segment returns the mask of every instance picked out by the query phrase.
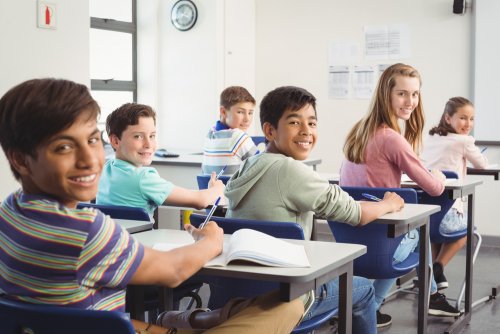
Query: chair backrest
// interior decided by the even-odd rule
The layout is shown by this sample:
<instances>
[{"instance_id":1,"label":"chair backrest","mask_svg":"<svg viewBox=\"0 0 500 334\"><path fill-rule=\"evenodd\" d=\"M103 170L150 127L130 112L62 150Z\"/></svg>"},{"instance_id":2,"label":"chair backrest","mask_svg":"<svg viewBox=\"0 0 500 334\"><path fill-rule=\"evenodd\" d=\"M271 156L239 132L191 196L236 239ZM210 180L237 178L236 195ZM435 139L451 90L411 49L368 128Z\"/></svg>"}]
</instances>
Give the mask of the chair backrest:
<instances>
[{"instance_id":1,"label":"chair backrest","mask_svg":"<svg viewBox=\"0 0 500 334\"><path fill-rule=\"evenodd\" d=\"M208 184L210 180L211 176L210 174L199 174L201 175L197 175L197 181L199 190L206 189L208 188ZM228 180L231 178L231 175L222 175L220 176L219 177L219 181L220 180L225 184L227 184Z\"/></svg>"},{"instance_id":2,"label":"chair backrest","mask_svg":"<svg viewBox=\"0 0 500 334\"><path fill-rule=\"evenodd\" d=\"M367 246L367 253L358 258L354 262L354 274L372 279L383 278L395 278L406 274L418 265L418 253L412 253L407 259L402 262L397 264L393 264L393 256L395 251L404 235L394 238L387 238L387 226L382 224L369 224L359 227L335 221L328 221L329 226L335 238L336 242L362 244ZM414 189L406 188L382 188L360 187L343 187L341 188L356 200L365 200L361 193L368 193L377 197L382 198L387 191L391 191L396 193L404 199L406 203L417 203L417 193Z\"/></svg>"},{"instance_id":3,"label":"chair backrest","mask_svg":"<svg viewBox=\"0 0 500 334\"><path fill-rule=\"evenodd\" d=\"M212 216L211 220L215 221L223 229L225 234L231 234L240 229L246 228L255 230L280 238L304 240L304 234L300 225L296 223L288 222L263 221L246 219L219 217ZM206 215L192 213L190 217L191 224L197 227L205 220Z\"/></svg>"},{"instance_id":4,"label":"chair backrest","mask_svg":"<svg viewBox=\"0 0 500 334\"><path fill-rule=\"evenodd\" d=\"M452 233L448 234L442 234L439 229L441 222L446 214L451 208L455 202L455 200L449 198L447 193L445 192L438 196L431 196L425 192L419 192L419 202L425 204L432 204L441 206L441 211L435 213L430 216L430 233L429 233L431 242L436 243L447 243L452 242L465 236L467 232L466 229ZM450 171L442 171L447 179L458 179L458 175L454 172Z\"/></svg>"},{"instance_id":5,"label":"chair backrest","mask_svg":"<svg viewBox=\"0 0 500 334\"><path fill-rule=\"evenodd\" d=\"M240 279L221 277L211 277L204 277L205 281L210 285L211 292L208 307L212 309L219 308L225 304L231 299L237 297L251 298L279 288L279 283L266 282L244 279ZM218 217L212 216L211 220L215 221L224 231L225 234L231 234L240 229L245 228L253 229L271 235L275 237L293 239L304 239L304 235L301 226L295 223L287 222L258 221L254 220L232 218ZM194 213L190 215L191 225L198 226L205 220L206 215Z\"/></svg>"},{"instance_id":6,"label":"chair backrest","mask_svg":"<svg viewBox=\"0 0 500 334\"><path fill-rule=\"evenodd\" d=\"M265 138L266 140L265 136L251 136L252 141L253 141L256 146L258 146L260 145L258 144L265 143Z\"/></svg>"},{"instance_id":7,"label":"chair backrest","mask_svg":"<svg viewBox=\"0 0 500 334\"><path fill-rule=\"evenodd\" d=\"M119 206L109 205L101 205L92 203L88 203L80 202L77 207L82 208L88 207L98 209L105 214L110 216L111 218L122 219L136 220L143 221L152 221L148 213L144 208L134 207Z\"/></svg>"},{"instance_id":8,"label":"chair backrest","mask_svg":"<svg viewBox=\"0 0 500 334\"><path fill-rule=\"evenodd\" d=\"M79 309L59 306L43 305L26 303L0 298L0 332L4 334L65 334L69 333L74 334L107 334L111 333L122 334L134 334L135 332L131 323L128 317L125 313L116 311L102 311Z\"/></svg>"}]
</instances>

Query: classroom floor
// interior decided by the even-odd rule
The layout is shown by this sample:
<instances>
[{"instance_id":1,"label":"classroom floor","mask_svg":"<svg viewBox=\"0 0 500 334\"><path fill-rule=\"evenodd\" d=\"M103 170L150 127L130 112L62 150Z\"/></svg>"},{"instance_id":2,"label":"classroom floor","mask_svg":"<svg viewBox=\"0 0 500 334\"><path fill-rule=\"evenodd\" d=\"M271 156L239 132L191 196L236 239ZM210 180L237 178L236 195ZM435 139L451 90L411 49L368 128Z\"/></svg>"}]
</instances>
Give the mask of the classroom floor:
<instances>
[{"instance_id":1,"label":"classroom floor","mask_svg":"<svg viewBox=\"0 0 500 334\"><path fill-rule=\"evenodd\" d=\"M399 293L389 299L382 308L382 312L393 316L393 321L391 325L378 330L378 334L404 334L417 333L417 294ZM500 248L482 247L479 254L474 267L474 274L473 301L491 294L491 288L500 286ZM473 308L472 321L462 333L467 334L490 333L500 333L500 325L499 321L500 315L500 300L494 299L488 302L481 304ZM442 291L449 299L457 297L465 271L465 254L462 250L445 269L445 274L451 286L447 289ZM445 318L428 316L428 334L443 333L453 321L453 318ZM327 325L315 330L315 334L337 333L334 327ZM205 285L200 292L204 301L208 299L209 290Z\"/></svg>"},{"instance_id":2,"label":"classroom floor","mask_svg":"<svg viewBox=\"0 0 500 334\"><path fill-rule=\"evenodd\" d=\"M404 293L398 293L387 301L382 307L382 312L392 315L393 321L391 325L378 330L378 334L404 334L417 333L417 295ZM491 294L491 288L500 286L500 248L482 247L474 266L473 291L473 301ZM490 333L500 333L500 300L494 299L488 302L481 304L473 308L472 321L462 333L467 334ZM445 274L450 284L449 288L441 291L450 299L457 298L465 272L465 252L460 252L445 269ZM433 316L428 316L428 334L443 333L452 323L454 318L445 318ZM315 334L334 333L328 325L316 330Z\"/></svg>"}]
</instances>

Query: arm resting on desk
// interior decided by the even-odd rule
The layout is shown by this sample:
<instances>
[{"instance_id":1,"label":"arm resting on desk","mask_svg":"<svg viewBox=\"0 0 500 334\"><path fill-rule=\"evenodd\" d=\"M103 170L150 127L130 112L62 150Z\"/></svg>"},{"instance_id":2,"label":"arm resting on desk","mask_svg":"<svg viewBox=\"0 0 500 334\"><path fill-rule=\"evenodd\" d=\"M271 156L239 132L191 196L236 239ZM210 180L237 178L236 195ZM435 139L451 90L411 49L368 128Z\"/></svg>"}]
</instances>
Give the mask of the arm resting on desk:
<instances>
[{"instance_id":1,"label":"arm resting on desk","mask_svg":"<svg viewBox=\"0 0 500 334\"><path fill-rule=\"evenodd\" d=\"M192 244L173 249L165 252L155 250L149 247L145 247L143 260L131 280L131 284L152 285L163 285L169 287L176 287L199 270L207 262L221 253L223 241L223 230L217 226L214 222L210 222L201 230L197 229L190 225L186 227L198 241Z\"/></svg>"},{"instance_id":2,"label":"arm resting on desk","mask_svg":"<svg viewBox=\"0 0 500 334\"><path fill-rule=\"evenodd\" d=\"M404 206L404 201L400 196L395 193L391 192L386 192L382 201L378 202L360 201L361 209L361 216L359 225L362 226L367 224L375 220L384 214L392 212L401 210Z\"/></svg>"}]
</instances>

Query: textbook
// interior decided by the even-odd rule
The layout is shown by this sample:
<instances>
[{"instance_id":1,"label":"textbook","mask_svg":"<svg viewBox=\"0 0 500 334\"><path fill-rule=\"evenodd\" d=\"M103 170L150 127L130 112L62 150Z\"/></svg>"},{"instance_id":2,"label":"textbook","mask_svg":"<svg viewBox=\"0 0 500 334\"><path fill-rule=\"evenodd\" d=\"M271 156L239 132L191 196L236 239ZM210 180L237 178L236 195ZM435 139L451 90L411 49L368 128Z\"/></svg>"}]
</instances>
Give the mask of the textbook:
<instances>
[{"instance_id":1,"label":"textbook","mask_svg":"<svg viewBox=\"0 0 500 334\"><path fill-rule=\"evenodd\" d=\"M205 266L225 266L232 261L239 260L248 261L268 266L283 267L311 267L303 245L299 245L288 242L258 231L249 229L240 229L233 233L228 241L224 243L222 254L209 261Z\"/></svg>"},{"instance_id":2,"label":"textbook","mask_svg":"<svg viewBox=\"0 0 500 334\"><path fill-rule=\"evenodd\" d=\"M225 266L232 261L240 260L252 262L267 266L282 267L310 267L310 265L304 246L288 242L258 231L249 229L240 229L231 235L229 239L224 242L223 251L221 254L205 264L206 267L212 266ZM154 249L165 251L181 246L172 244L158 243L153 246Z\"/></svg>"}]
</instances>

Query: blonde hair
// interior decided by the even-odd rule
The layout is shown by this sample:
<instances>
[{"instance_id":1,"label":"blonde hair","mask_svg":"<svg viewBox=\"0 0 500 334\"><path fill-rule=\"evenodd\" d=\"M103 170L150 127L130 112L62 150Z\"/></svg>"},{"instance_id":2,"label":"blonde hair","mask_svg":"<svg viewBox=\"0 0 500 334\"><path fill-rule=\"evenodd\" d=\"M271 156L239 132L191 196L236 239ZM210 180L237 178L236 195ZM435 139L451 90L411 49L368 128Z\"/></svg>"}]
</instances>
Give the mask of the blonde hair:
<instances>
[{"instance_id":1,"label":"blonde hair","mask_svg":"<svg viewBox=\"0 0 500 334\"><path fill-rule=\"evenodd\" d=\"M391 92L396 84L396 77L402 76L407 77L418 78L421 86L421 77L417 70L410 66L405 64L397 63L387 68L382 74L379 80L376 88L376 92L372 99L369 112L359 121L357 122L348 134L344 146L343 151L346 158L350 161L356 163L363 163L367 144L377 130L384 124L401 134L401 131L396 114L392 111L391 104ZM420 150L422 142L422 133L424 125L424 116L422 104L422 96L420 95L417 107L415 108L410 117L405 123L404 137L410 144L417 155Z\"/></svg>"}]
</instances>

